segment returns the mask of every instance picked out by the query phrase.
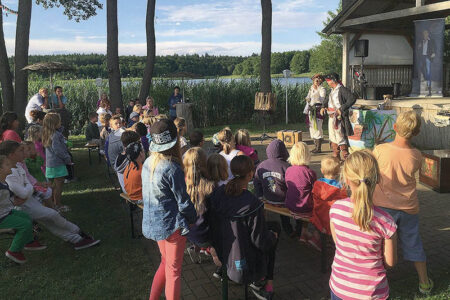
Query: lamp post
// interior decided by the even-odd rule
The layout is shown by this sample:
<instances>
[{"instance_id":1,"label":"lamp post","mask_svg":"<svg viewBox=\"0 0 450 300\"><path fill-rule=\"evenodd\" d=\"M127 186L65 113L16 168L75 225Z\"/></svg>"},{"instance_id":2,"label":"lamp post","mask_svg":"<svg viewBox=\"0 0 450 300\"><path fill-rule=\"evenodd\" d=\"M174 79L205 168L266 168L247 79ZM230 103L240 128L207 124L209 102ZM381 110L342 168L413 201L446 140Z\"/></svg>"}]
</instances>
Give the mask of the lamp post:
<instances>
[{"instance_id":1,"label":"lamp post","mask_svg":"<svg viewBox=\"0 0 450 300\"><path fill-rule=\"evenodd\" d=\"M95 85L97 86L98 94L98 99L101 99L101 94L102 82L103 82L102 78L96 78L95 81Z\"/></svg>"},{"instance_id":2,"label":"lamp post","mask_svg":"<svg viewBox=\"0 0 450 300\"><path fill-rule=\"evenodd\" d=\"M285 70L283 70L283 75L286 80L285 88L286 90L286 100L285 98L286 106L286 126L288 123L288 78L290 77L291 73L291 71L287 69Z\"/></svg>"}]
</instances>

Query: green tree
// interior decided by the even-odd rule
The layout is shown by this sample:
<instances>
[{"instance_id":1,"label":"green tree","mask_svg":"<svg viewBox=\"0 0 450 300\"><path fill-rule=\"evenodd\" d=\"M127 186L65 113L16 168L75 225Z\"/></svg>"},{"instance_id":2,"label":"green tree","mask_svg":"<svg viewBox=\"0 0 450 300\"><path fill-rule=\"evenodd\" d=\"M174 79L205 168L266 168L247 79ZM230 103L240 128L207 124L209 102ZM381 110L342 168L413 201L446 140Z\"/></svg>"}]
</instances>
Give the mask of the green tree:
<instances>
[{"instance_id":1,"label":"green tree","mask_svg":"<svg viewBox=\"0 0 450 300\"><path fill-rule=\"evenodd\" d=\"M290 62L290 70L293 72L298 74L303 73L309 72L310 51L306 50L304 51L300 51L295 53Z\"/></svg>"},{"instance_id":2,"label":"green tree","mask_svg":"<svg viewBox=\"0 0 450 300\"><path fill-rule=\"evenodd\" d=\"M289 61L287 61L287 57L286 57L285 53L273 53L271 59L271 72L272 74L276 74L283 73L281 72L289 67Z\"/></svg>"}]
</instances>

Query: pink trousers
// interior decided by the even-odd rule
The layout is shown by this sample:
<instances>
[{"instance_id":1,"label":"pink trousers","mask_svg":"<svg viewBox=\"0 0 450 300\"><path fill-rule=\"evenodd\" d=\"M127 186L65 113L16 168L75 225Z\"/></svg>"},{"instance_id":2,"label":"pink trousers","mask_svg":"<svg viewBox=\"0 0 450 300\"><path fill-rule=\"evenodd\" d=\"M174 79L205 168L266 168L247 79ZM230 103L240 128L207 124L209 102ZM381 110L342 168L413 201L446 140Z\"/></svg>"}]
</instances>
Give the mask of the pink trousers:
<instances>
[{"instance_id":1,"label":"pink trousers","mask_svg":"<svg viewBox=\"0 0 450 300\"><path fill-rule=\"evenodd\" d=\"M164 288L165 288L165 295L167 300L176 300L180 299L181 293L181 275L184 252L186 241L186 237L180 235L180 230L178 230L165 240L157 241L161 255L161 262L153 280L151 288L149 300L159 300Z\"/></svg>"}]
</instances>

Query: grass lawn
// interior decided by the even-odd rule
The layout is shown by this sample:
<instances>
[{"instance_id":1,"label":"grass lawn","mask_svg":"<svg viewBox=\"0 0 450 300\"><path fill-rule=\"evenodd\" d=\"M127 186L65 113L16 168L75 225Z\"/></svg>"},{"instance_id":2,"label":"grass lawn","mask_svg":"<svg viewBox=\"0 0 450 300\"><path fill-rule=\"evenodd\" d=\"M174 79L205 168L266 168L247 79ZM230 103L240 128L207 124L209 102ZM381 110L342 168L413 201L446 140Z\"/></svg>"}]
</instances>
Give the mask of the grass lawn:
<instances>
[{"instance_id":1,"label":"grass lawn","mask_svg":"<svg viewBox=\"0 0 450 300\"><path fill-rule=\"evenodd\" d=\"M143 240L131 239L128 211L116 191L111 187L106 174L104 161L100 165L94 155L93 165L89 167L87 151L81 148L84 143L81 137L72 137L74 144L73 152L76 165L76 175L79 180L64 186L63 202L73 209L64 215L94 237L102 240L99 246L88 249L76 251L68 244L43 230L39 235L40 240L48 245L48 249L38 252L25 252L28 262L20 267L0 255L0 299L147 299L153 275L149 270L152 265ZM405 279L391 282L391 299L413 299L417 289L417 281L415 273ZM449 271L433 275L435 282L435 290L432 296L417 299L450 299L450 276ZM6 235L0 235L0 249L5 252L12 240ZM262 129L246 124L232 126L232 129L247 128L254 134L260 134ZM222 127L204 129L208 137ZM271 132L285 127L283 125L270 126ZM296 129L303 128L301 124L291 124L288 128Z\"/></svg>"}]
</instances>

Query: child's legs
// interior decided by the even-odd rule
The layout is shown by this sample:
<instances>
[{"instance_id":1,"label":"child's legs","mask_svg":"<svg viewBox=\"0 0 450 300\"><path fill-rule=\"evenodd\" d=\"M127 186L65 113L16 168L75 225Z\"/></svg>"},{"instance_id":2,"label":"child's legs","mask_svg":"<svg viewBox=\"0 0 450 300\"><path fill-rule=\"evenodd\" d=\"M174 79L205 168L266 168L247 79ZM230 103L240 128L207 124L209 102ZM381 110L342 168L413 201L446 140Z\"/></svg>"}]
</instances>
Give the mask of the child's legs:
<instances>
[{"instance_id":1,"label":"child's legs","mask_svg":"<svg viewBox=\"0 0 450 300\"><path fill-rule=\"evenodd\" d=\"M397 232L400 245L403 251L403 259L414 262L415 267L418 273L420 283L428 284L428 279L426 263L426 254L425 254L419 232L419 219L417 214L408 214L403 211L383 208L387 212L393 217L397 225Z\"/></svg>"},{"instance_id":2,"label":"child's legs","mask_svg":"<svg viewBox=\"0 0 450 300\"><path fill-rule=\"evenodd\" d=\"M166 281L165 274L165 255L166 257L165 250L165 240L162 240L157 242L161 255L161 261L157 271L156 272L152 283L149 300L159 300L165 286Z\"/></svg>"},{"instance_id":3,"label":"child's legs","mask_svg":"<svg viewBox=\"0 0 450 300\"><path fill-rule=\"evenodd\" d=\"M31 219L25 212L13 210L10 215L7 216L0 224L0 229L5 229L10 228L15 230L15 234L13 240L9 249L9 251L14 252L18 252L22 251L25 245L33 240L32 223Z\"/></svg>"},{"instance_id":4,"label":"child's legs","mask_svg":"<svg viewBox=\"0 0 450 300\"><path fill-rule=\"evenodd\" d=\"M269 230L274 232L277 234L277 238L275 243L271 248L267 254L268 256L268 261L266 279L269 281L273 281L274 268L275 262L275 256L278 242L281 231L280 225L276 222L267 222L267 226Z\"/></svg>"},{"instance_id":5,"label":"child's legs","mask_svg":"<svg viewBox=\"0 0 450 300\"><path fill-rule=\"evenodd\" d=\"M293 229L291 225L290 220L291 218L287 216L280 215L281 224L284 231L289 235L291 235L293 233Z\"/></svg>"},{"instance_id":6,"label":"child's legs","mask_svg":"<svg viewBox=\"0 0 450 300\"><path fill-rule=\"evenodd\" d=\"M70 222L59 214L56 210L43 206L38 200L32 197L24 203L22 207L25 213L27 213L34 220L41 224L54 235L59 237L66 241L71 243L75 243L79 242L82 238L79 234L80 230L78 226Z\"/></svg>"},{"instance_id":7,"label":"child's legs","mask_svg":"<svg viewBox=\"0 0 450 300\"><path fill-rule=\"evenodd\" d=\"M64 183L64 177L60 177L58 178L54 178L53 181L53 199L55 206L60 206L61 204L61 199L62 191Z\"/></svg>"},{"instance_id":8,"label":"child's legs","mask_svg":"<svg viewBox=\"0 0 450 300\"><path fill-rule=\"evenodd\" d=\"M165 266L166 282L165 295L167 300L173 300L180 299L181 291L181 275L184 252L186 241L186 237L182 236L181 235L179 230L166 239L165 249L166 253L166 262Z\"/></svg>"}]
</instances>

